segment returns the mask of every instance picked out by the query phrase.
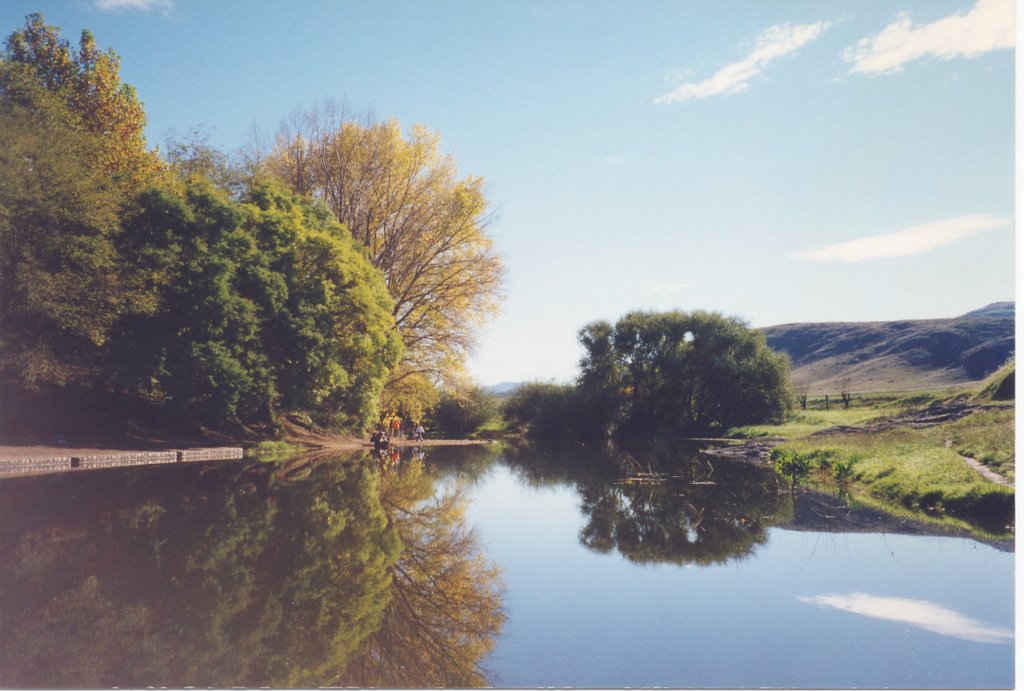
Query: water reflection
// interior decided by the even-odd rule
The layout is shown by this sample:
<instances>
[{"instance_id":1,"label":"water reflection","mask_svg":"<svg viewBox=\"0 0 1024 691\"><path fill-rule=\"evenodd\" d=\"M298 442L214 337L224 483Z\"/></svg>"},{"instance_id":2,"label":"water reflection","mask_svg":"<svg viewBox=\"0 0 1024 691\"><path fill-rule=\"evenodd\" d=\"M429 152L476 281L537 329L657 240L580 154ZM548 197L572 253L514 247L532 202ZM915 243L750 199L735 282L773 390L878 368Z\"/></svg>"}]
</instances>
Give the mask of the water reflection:
<instances>
[{"instance_id":1,"label":"water reflection","mask_svg":"<svg viewBox=\"0 0 1024 691\"><path fill-rule=\"evenodd\" d=\"M350 683L394 686L481 685L487 680L479 666L501 625L501 584L496 570L486 562L460 514L464 499L456 490L429 502L434 487L418 461L407 460L385 469L369 457L344 461L304 461L280 466L247 463L88 473L2 481L0 489L0 685L9 687L202 686L266 685L284 687Z\"/></svg>"},{"instance_id":2,"label":"water reflection","mask_svg":"<svg viewBox=\"0 0 1024 691\"><path fill-rule=\"evenodd\" d=\"M600 553L616 550L632 562L660 562L680 564L709 564L747 557L767 539L767 528L792 518L792 497L781 489L778 478L770 469L729 461L712 462L700 456L696 446L656 444L629 448L602 445L547 447L522 446L507 450L506 459L521 478L532 484L565 483L573 485L580 497L580 508L587 522L580 534L581 544Z\"/></svg>"},{"instance_id":3,"label":"water reflection","mask_svg":"<svg viewBox=\"0 0 1024 691\"><path fill-rule=\"evenodd\" d=\"M458 483L436 497L433 480L425 471L420 455L412 449L408 458L398 464L389 463L382 479L381 502L404 547L393 569L392 591L394 595L384 610L382 626L369 637L363 651L340 681L345 685L395 688L414 686L484 686L489 682L479 662L491 651L505 616L500 604L504 588L497 567L488 563L480 552L474 535L465 525L464 514L467 502L463 485Z\"/></svg>"},{"instance_id":4,"label":"water reflection","mask_svg":"<svg viewBox=\"0 0 1024 691\"><path fill-rule=\"evenodd\" d=\"M974 619L938 604L923 600L876 596L858 592L846 595L822 595L797 597L801 602L828 607L872 618L903 623L941 635L974 642L996 644L1012 644L1014 640L1014 631Z\"/></svg>"}]
</instances>

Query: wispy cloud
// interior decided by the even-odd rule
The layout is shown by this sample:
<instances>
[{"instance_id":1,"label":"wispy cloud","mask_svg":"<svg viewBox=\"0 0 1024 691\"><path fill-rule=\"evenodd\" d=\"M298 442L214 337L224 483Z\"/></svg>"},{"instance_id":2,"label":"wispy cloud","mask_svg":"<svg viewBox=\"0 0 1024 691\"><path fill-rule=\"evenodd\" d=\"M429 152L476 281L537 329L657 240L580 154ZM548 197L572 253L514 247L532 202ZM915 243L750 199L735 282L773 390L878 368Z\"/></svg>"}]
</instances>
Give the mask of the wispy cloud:
<instances>
[{"instance_id":1,"label":"wispy cloud","mask_svg":"<svg viewBox=\"0 0 1024 691\"><path fill-rule=\"evenodd\" d=\"M854 46L843 52L843 59L853 64L850 71L857 73L890 73L900 71L906 63L928 56L946 60L961 57L974 57L993 50L1014 48L1015 42L1015 15L1014 0L978 0L969 11L959 12L930 23L915 26L908 13L902 13L879 33L862 39Z\"/></svg>"},{"instance_id":2,"label":"wispy cloud","mask_svg":"<svg viewBox=\"0 0 1024 691\"><path fill-rule=\"evenodd\" d=\"M820 21L810 24L795 25L787 23L770 27L758 37L754 50L742 60L724 66L708 79L700 82L683 83L670 92L654 99L655 104L669 104L689 99L700 99L718 95L737 93L747 90L751 80L760 75L772 61L794 52L815 39L832 24L827 21Z\"/></svg>"},{"instance_id":3,"label":"wispy cloud","mask_svg":"<svg viewBox=\"0 0 1024 691\"><path fill-rule=\"evenodd\" d=\"M670 293L682 291L693 287L693 284L687 283L677 283L675 284L669 284L657 286L651 286L650 291L658 293Z\"/></svg>"},{"instance_id":4,"label":"wispy cloud","mask_svg":"<svg viewBox=\"0 0 1024 691\"><path fill-rule=\"evenodd\" d=\"M905 623L938 634L979 643L1012 644L1014 640L1014 632L1009 629L977 620L933 602L922 600L876 596L855 592L845 595L799 596L799 600L806 603L824 606L872 618Z\"/></svg>"},{"instance_id":5,"label":"wispy cloud","mask_svg":"<svg viewBox=\"0 0 1024 691\"><path fill-rule=\"evenodd\" d=\"M173 5L172 0L94 0L94 6L97 10L114 12L127 10L142 11L156 10L166 12L172 9Z\"/></svg>"},{"instance_id":6,"label":"wispy cloud","mask_svg":"<svg viewBox=\"0 0 1024 691\"><path fill-rule=\"evenodd\" d=\"M817 249L809 249L796 252L790 256L796 259L824 262L842 262L847 263L879 258L889 258L921 254L981 232L1005 226L1011 223L1010 219L983 214L961 216L914 226L893 233L870 236Z\"/></svg>"}]
</instances>

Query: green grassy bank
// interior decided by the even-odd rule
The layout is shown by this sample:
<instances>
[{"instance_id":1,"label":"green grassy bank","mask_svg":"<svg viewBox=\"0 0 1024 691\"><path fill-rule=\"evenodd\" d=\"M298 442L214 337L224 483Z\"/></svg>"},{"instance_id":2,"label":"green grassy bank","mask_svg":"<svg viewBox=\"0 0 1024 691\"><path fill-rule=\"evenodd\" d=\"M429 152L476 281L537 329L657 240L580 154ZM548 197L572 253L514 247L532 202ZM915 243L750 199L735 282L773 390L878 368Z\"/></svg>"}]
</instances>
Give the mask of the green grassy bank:
<instances>
[{"instance_id":1,"label":"green grassy bank","mask_svg":"<svg viewBox=\"0 0 1024 691\"><path fill-rule=\"evenodd\" d=\"M855 397L849 407L830 405L830 409L798 409L782 425L745 427L733 431L737 437L775 436L786 439L773 453L777 470L798 483L838 489L856 501L895 513L921 519L961 524L990 534L1005 535L1014 529L1014 489L986 479L964 459L969 456L1012 482L1015 476L1014 411L1006 402L993 401L993 394L1007 375L1004 367L976 390L944 390L903 396L889 395ZM980 406L961 419L921 427L911 424L915 411L925 416L935 406L957 401ZM900 415L900 424L882 424L881 419Z\"/></svg>"}]
</instances>

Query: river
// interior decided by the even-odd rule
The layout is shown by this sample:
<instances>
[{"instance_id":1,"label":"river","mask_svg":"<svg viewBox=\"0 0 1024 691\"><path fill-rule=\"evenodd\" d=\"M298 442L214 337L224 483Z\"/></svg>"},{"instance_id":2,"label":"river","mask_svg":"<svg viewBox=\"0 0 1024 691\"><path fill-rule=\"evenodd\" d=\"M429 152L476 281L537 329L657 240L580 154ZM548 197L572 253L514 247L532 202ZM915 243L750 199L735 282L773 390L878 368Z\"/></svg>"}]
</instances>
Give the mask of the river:
<instances>
[{"instance_id":1,"label":"river","mask_svg":"<svg viewBox=\"0 0 1024 691\"><path fill-rule=\"evenodd\" d=\"M927 688L1013 687L1014 680L1014 556L1011 542L984 541L849 508L840 498L787 488L768 470L733 461L712 461L688 447L648 446L625 449L563 444L406 450L397 458L323 457L276 463L244 461L103 470L0 480L0 687L207 686L443 686L900 687Z\"/></svg>"}]
</instances>

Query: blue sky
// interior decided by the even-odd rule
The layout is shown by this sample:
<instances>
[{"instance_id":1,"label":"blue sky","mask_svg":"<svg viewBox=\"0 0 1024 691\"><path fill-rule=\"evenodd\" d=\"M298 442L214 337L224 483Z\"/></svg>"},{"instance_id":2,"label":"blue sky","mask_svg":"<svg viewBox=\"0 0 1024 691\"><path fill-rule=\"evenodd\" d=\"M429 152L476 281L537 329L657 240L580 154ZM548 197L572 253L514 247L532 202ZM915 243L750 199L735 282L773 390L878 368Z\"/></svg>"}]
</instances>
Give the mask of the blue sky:
<instances>
[{"instance_id":1,"label":"blue sky","mask_svg":"<svg viewBox=\"0 0 1024 691\"><path fill-rule=\"evenodd\" d=\"M135 85L147 109L149 141L163 144L171 130L206 129L213 144L229 151L242 145L254 127L271 137L287 114L330 98L409 126L420 122L439 132L463 175L482 175L496 214L491 229L508 269L502 313L483 330L469 370L484 384L508 380L571 380L580 354L574 335L587 321L616 319L630 309L709 309L744 318L753 326L805 321L841 321L947 317L1014 296L1014 0L559 2L282 2L179 0L8 1L0 7L0 29L6 36L37 10L75 42L83 27L122 57L122 79Z\"/></svg>"}]
</instances>

